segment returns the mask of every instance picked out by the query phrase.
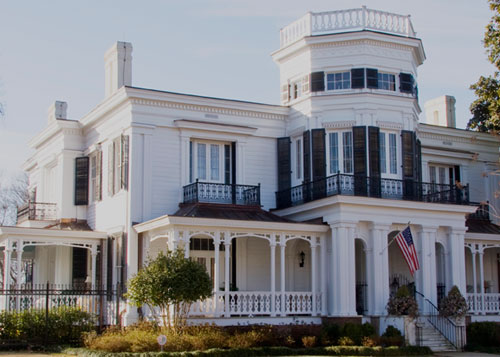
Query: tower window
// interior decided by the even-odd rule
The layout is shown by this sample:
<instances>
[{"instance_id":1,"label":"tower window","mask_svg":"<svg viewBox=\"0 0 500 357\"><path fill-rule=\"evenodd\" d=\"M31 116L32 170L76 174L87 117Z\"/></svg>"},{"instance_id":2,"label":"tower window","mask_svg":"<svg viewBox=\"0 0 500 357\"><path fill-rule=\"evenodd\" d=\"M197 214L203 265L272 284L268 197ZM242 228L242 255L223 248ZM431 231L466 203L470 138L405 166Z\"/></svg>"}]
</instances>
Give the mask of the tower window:
<instances>
[{"instance_id":1,"label":"tower window","mask_svg":"<svg viewBox=\"0 0 500 357\"><path fill-rule=\"evenodd\" d=\"M386 90L395 91L395 75L386 73L380 73L379 71L378 76L378 88Z\"/></svg>"},{"instance_id":2,"label":"tower window","mask_svg":"<svg viewBox=\"0 0 500 357\"><path fill-rule=\"evenodd\" d=\"M332 90L347 89L351 88L351 73L349 72L339 72L337 73L331 73L327 74L327 90Z\"/></svg>"}]
</instances>

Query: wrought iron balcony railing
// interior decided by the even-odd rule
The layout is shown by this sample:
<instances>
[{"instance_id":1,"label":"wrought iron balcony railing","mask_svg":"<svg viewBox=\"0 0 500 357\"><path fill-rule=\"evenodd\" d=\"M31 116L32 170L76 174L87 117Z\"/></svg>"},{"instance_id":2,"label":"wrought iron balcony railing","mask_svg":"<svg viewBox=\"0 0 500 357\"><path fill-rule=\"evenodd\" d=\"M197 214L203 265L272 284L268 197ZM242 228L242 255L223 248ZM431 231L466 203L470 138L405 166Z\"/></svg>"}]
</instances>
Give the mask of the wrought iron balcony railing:
<instances>
[{"instance_id":1,"label":"wrought iron balcony railing","mask_svg":"<svg viewBox=\"0 0 500 357\"><path fill-rule=\"evenodd\" d=\"M17 214L17 222L19 223L23 221L30 220L57 220L57 203L51 203L31 202L31 201L26 204L22 206L18 207Z\"/></svg>"},{"instance_id":2,"label":"wrought iron balcony railing","mask_svg":"<svg viewBox=\"0 0 500 357\"><path fill-rule=\"evenodd\" d=\"M198 202L211 203L230 204L243 205L260 206L260 184L256 186L248 185L214 183L202 182L196 181L196 182L183 187L184 197L183 203L193 203Z\"/></svg>"},{"instance_id":3,"label":"wrought iron balcony railing","mask_svg":"<svg viewBox=\"0 0 500 357\"><path fill-rule=\"evenodd\" d=\"M337 195L349 195L391 199L395 199L428 202L458 204L469 204L469 186L459 187L454 185L419 182L412 180L403 180L380 178L372 178L364 176L348 175L339 173L319 180L304 183L286 190L276 192L276 203L278 209L294 206L327 197Z\"/></svg>"}]
</instances>

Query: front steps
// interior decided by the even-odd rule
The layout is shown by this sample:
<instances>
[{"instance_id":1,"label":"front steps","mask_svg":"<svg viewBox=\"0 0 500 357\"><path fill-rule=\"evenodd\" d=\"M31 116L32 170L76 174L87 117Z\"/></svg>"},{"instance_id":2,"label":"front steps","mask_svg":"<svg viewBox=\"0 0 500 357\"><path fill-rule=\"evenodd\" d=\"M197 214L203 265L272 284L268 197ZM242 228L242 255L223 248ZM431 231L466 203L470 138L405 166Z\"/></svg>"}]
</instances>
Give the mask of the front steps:
<instances>
[{"instance_id":1,"label":"front steps","mask_svg":"<svg viewBox=\"0 0 500 357\"><path fill-rule=\"evenodd\" d=\"M432 326L425 316L423 316L418 319L417 325L421 327L421 340L420 345L429 347L433 352L458 351L441 333Z\"/></svg>"}]
</instances>

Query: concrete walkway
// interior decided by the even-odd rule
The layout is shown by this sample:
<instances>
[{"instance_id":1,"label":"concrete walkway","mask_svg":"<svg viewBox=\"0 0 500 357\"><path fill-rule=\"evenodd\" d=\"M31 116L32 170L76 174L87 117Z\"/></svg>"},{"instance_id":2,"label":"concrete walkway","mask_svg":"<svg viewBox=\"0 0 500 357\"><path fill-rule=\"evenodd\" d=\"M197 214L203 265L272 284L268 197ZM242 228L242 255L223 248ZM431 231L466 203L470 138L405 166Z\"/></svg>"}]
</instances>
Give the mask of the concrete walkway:
<instances>
[{"instance_id":1,"label":"concrete walkway","mask_svg":"<svg viewBox=\"0 0 500 357\"><path fill-rule=\"evenodd\" d=\"M447 357L488 357L495 356L492 354L481 353L473 352L438 352L440 353L435 353L434 356Z\"/></svg>"}]
</instances>

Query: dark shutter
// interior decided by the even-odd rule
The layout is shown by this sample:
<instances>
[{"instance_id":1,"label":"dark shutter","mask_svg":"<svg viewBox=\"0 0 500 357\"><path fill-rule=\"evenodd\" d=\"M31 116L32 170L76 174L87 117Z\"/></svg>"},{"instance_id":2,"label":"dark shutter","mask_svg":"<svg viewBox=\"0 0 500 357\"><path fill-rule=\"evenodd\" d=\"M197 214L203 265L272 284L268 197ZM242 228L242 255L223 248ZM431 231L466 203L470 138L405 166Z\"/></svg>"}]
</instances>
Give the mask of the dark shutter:
<instances>
[{"instance_id":1,"label":"dark shutter","mask_svg":"<svg viewBox=\"0 0 500 357\"><path fill-rule=\"evenodd\" d=\"M289 190L291 186L291 143L289 137L283 137L277 139L277 148L278 156L277 154L278 178L278 182L277 205L278 208L284 207L288 207L291 202L291 191Z\"/></svg>"},{"instance_id":2,"label":"dark shutter","mask_svg":"<svg viewBox=\"0 0 500 357\"><path fill-rule=\"evenodd\" d=\"M233 184L237 184L236 179L236 142L232 142L231 145L231 183Z\"/></svg>"},{"instance_id":3,"label":"dark shutter","mask_svg":"<svg viewBox=\"0 0 500 357\"><path fill-rule=\"evenodd\" d=\"M418 182L422 182L422 162L421 145L421 141L417 139L416 142L416 174L415 178Z\"/></svg>"},{"instance_id":4,"label":"dark shutter","mask_svg":"<svg viewBox=\"0 0 500 357\"><path fill-rule=\"evenodd\" d=\"M378 88L378 71L377 69L367 68L366 70L367 84L367 88L371 88L376 89Z\"/></svg>"},{"instance_id":5,"label":"dark shutter","mask_svg":"<svg viewBox=\"0 0 500 357\"><path fill-rule=\"evenodd\" d=\"M122 135L121 138L121 162L122 160L121 167L121 188L126 189L124 190L128 189L129 177L129 136L127 135Z\"/></svg>"},{"instance_id":6,"label":"dark shutter","mask_svg":"<svg viewBox=\"0 0 500 357\"><path fill-rule=\"evenodd\" d=\"M230 184L231 182L231 146L227 144L225 145L224 146L224 183L226 184Z\"/></svg>"},{"instance_id":7,"label":"dark shutter","mask_svg":"<svg viewBox=\"0 0 500 357\"><path fill-rule=\"evenodd\" d=\"M415 188L415 140L414 132L410 131L402 131L401 138L402 136L402 148L403 190L403 194L404 198L410 199L414 199L416 195Z\"/></svg>"},{"instance_id":8,"label":"dark shutter","mask_svg":"<svg viewBox=\"0 0 500 357\"><path fill-rule=\"evenodd\" d=\"M380 131L378 127L372 127L371 125L368 129L368 136L369 158L369 169L370 173L369 188L371 197L381 197L381 181L380 158L379 133Z\"/></svg>"},{"instance_id":9,"label":"dark shutter","mask_svg":"<svg viewBox=\"0 0 500 357\"><path fill-rule=\"evenodd\" d=\"M108 145L107 155L108 153L108 168L107 166L108 172L108 196L113 196L114 192L114 188L113 190L114 184L114 144L113 142Z\"/></svg>"},{"instance_id":10,"label":"dark shutter","mask_svg":"<svg viewBox=\"0 0 500 357\"><path fill-rule=\"evenodd\" d=\"M123 288L125 291L126 287L127 277L127 266L128 244L128 238L127 233L123 232L121 236L121 255L120 264L122 268L121 269L121 280L122 284L124 284Z\"/></svg>"},{"instance_id":11,"label":"dark shutter","mask_svg":"<svg viewBox=\"0 0 500 357\"><path fill-rule=\"evenodd\" d=\"M313 196L313 199L321 198L326 196L326 158L325 135L326 137L325 129L312 129L311 132L312 163Z\"/></svg>"},{"instance_id":12,"label":"dark shutter","mask_svg":"<svg viewBox=\"0 0 500 357\"><path fill-rule=\"evenodd\" d=\"M366 145L366 126L357 126L353 128L353 147L354 169L354 180L355 188L354 186L355 195L367 196L367 168Z\"/></svg>"},{"instance_id":13,"label":"dark shutter","mask_svg":"<svg viewBox=\"0 0 500 357\"><path fill-rule=\"evenodd\" d=\"M461 167L457 165L455 166L454 167L454 177L455 181L461 182L460 168ZM454 182L450 182L453 184L454 184Z\"/></svg>"},{"instance_id":14,"label":"dark shutter","mask_svg":"<svg viewBox=\"0 0 500 357\"><path fill-rule=\"evenodd\" d=\"M325 91L324 75L324 72L322 71L320 72L315 72L311 74L311 92Z\"/></svg>"},{"instance_id":15,"label":"dark shutter","mask_svg":"<svg viewBox=\"0 0 500 357\"><path fill-rule=\"evenodd\" d=\"M89 157L79 157L75 159L75 205L87 205L88 203L89 175Z\"/></svg>"},{"instance_id":16,"label":"dark shutter","mask_svg":"<svg viewBox=\"0 0 500 357\"><path fill-rule=\"evenodd\" d=\"M308 130L303 132L303 157L304 181L307 182L311 181L311 148L310 131Z\"/></svg>"},{"instance_id":17,"label":"dark shutter","mask_svg":"<svg viewBox=\"0 0 500 357\"><path fill-rule=\"evenodd\" d=\"M113 240L115 240L111 237L108 237L107 240L107 252L106 250L107 264L106 286L108 292L112 291L113 285L113 268L114 270L113 263ZM108 301L112 298L111 294L108 295Z\"/></svg>"},{"instance_id":18,"label":"dark shutter","mask_svg":"<svg viewBox=\"0 0 500 357\"><path fill-rule=\"evenodd\" d=\"M364 77L365 69L363 68L354 68L356 69L351 69L351 88L355 89L358 88L364 88L365 86L365 82Z\"/></svg>"},{"instance_id":19,"label":"dark shutter","mask_svg":"<svg viewBox=\"0 0 500 357\"><path fill-rule=\"evenodd\" d=\"M407 73L400 73L399 77L400 83L400 92L405 93L414 93L414 80L412 75Z\"/></svg>"}]
</instances>

